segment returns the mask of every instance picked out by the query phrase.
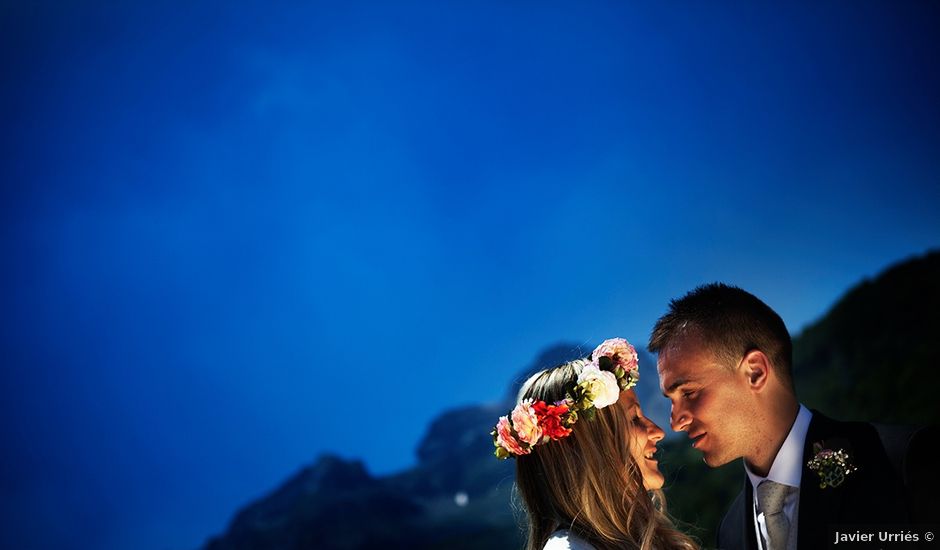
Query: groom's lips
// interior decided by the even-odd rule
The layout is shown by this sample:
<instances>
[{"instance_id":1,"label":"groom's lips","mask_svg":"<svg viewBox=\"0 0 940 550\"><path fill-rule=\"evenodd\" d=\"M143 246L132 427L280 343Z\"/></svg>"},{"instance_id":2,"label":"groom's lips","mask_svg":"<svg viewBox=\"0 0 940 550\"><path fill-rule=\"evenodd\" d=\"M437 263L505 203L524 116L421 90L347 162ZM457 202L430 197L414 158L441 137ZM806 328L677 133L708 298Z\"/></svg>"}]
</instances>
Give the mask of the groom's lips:
<instances>
[{"instance_id":1,"label":"groom's lips","mask_svg":"<svg viewBox=\"0 0 940 550\"><path fill-rule=\"evenodd\" d=\"M704 438L706 434L702 433L695 436L689 436L692 441L691 446L694 448L698 449L698 447Z\"/></svg>"}]
</instances>

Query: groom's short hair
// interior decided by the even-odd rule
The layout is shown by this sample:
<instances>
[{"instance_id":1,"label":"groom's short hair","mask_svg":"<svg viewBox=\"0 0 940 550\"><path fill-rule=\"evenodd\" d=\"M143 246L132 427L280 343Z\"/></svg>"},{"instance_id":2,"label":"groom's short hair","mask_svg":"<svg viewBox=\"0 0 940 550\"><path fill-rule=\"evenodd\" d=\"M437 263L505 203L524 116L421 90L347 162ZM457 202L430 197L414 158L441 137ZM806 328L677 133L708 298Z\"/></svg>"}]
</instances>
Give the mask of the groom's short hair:
<instances>
[{"instance_id":1,"label":"groom's short hair","mask_svg":"<svg viewBox=\"0 0 940 550\"><path fill-rule=\"evenodd\" d=\"M769 357L784 382L792 388L792 342L783 320L776 312L755 296L737 287L719 283L713 283L698 287L679 299L670 301L669 311L658 320L651 335L648 346L650 352L658 352L679 336L694 332L702 337L708 349L731 368L735 367L745 354L753 350L759 350Z\"/></svg>"}]
</instances>

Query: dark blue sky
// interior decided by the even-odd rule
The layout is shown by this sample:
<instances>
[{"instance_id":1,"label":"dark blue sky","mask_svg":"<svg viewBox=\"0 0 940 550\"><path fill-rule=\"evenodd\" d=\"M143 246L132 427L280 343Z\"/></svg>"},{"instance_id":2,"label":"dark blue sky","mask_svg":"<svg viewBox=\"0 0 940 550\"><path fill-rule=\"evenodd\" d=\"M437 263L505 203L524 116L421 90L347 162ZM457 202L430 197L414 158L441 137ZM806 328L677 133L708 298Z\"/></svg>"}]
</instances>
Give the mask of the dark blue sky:
<instances>
[{"instance_id":1,"label":"dark blue sky","mask_svg":"<svg viewBox=\"0 0 940 550\"><path fill-rule=\"evenodd\" d=\"M928 2L842 2L773 8L672 3L665 9L606 3L371 3L350 5L223 3L43 5L20 2L0 8L2 219L3 286L2 379L4 548L190 549L224 528L233 512L327 450L363 459L376 474L407 468L428 421L449 407L498 399L512 375L558 339L593 344L614 335L642 344L668 301L700 283L721 280L745 286L779 310L794 333L819 316L851 285L897 261L940 245L940 48L937 9Z\"/></svg>"}]
</instances>

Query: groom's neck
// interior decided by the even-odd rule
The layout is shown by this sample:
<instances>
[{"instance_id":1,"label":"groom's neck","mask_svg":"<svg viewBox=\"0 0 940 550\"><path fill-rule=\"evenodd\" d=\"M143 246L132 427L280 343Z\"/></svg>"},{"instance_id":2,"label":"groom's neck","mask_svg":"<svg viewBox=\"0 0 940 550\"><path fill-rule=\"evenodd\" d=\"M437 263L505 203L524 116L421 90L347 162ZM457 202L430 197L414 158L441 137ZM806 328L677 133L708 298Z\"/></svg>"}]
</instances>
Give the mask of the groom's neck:
<instances>
[{"instance_id":1,"label":"groom's neck","mask_svg":"<svg viewBox=\"0 0 940 550\"><path fill-rule=\"evenodd\" d=\"M797 417L799 410L799 404L794 396L788 396L767 404L766 412L761 415L761 429L756 432L760 434L751 454L743 458L753 473L763 477L767 476Z\"/></svg>"}]
</instances>

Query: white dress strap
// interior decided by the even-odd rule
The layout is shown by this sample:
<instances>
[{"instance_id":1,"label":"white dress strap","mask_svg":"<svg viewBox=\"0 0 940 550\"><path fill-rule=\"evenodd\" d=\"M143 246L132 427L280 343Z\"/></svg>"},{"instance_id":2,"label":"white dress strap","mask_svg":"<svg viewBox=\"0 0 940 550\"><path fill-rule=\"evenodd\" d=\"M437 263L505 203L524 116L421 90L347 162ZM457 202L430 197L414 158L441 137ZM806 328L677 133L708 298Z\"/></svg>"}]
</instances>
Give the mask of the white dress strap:
<instances>
[{"instance_id":1,"label":"white dress strap","mask_svg":"<svg viewBox=\"0 0 940 550\"><path fill-rule=\"evenodd\" d=\"M584 539L566 529L562 529L553 533L544 546L542 550L596 550L595 547Z\"/></svg>"}]
</instances>

